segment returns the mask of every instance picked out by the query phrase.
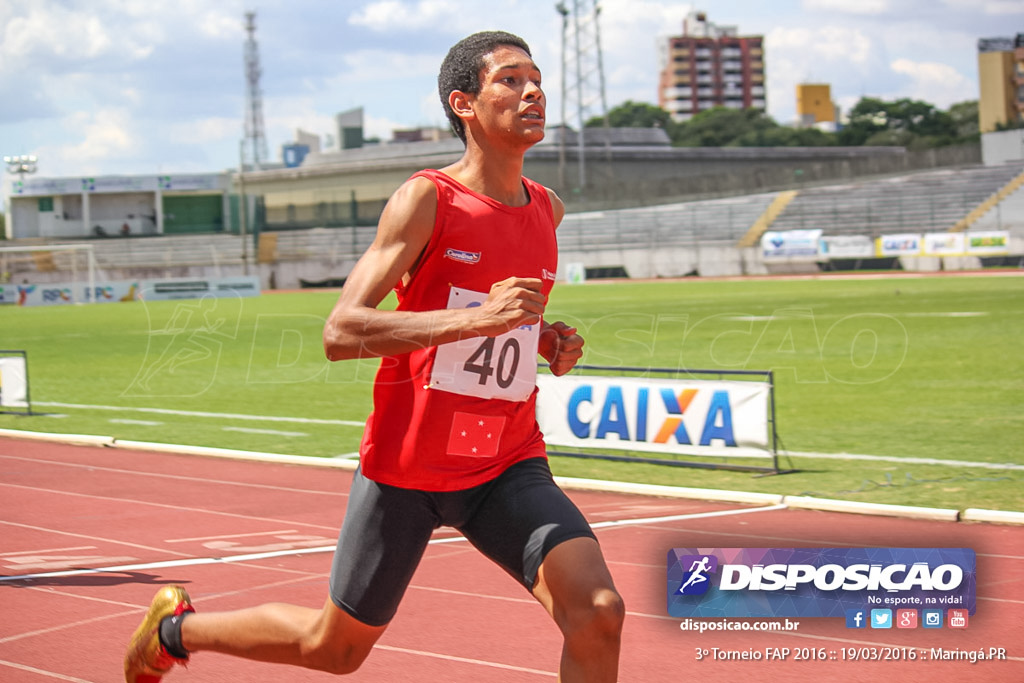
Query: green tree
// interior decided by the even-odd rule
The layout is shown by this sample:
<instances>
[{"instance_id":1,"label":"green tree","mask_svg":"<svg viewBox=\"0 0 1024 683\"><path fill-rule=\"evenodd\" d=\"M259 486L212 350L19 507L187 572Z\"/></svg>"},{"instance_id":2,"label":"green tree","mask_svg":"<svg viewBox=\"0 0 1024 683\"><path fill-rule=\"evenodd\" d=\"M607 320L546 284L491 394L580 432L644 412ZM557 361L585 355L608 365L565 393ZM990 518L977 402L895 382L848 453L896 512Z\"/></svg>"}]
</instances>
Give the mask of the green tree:
<instances>
[{"instance_id":1,"label":"green tree","mask_svg":"<svg viewBox=\"0 0 1024 683\"><path fill-rule=\"evenodd\" d=\"M642 128L659 127L669 129L674 125L670 113L663 109L646 103L627 101L613 108L608 111L608 118L610 127L633 127ZM605 125L603 117L594 117L586 122L586 127L596 127Z\"/></svg>"},{"instance_id":2,"label":"green tree","mask_svg":"<svg viewBox=\"0 0 1024 683\"><path fill-rule=\"evenodd\" d=\"M756 109L747 109L741 110L722 107L716 107L697 114L677 128L672 138L674 146L713 147L738 146L771 146L792 144L792 139L782 127L764 112Z\"/></svg>"},{"instance_id":3,"label":"green tree","mask_svg":"<svg viewBox=\"0 0 1024 683\"><path fill-rule=\"evenodd\" d=\"M840 145L897 145L915 149L942 146L964 141L959 133L965 111L957 110L956 114L938 109L935 105L923 101L906 98L888 101L877 98L863 97L851 110L848 122L838 134Z\"/></svg>"},{"instance_id":4,"label":"green tree","mask_svg":"<svg viewBox=\"0 0 1024 683\"><path fill-rule=\"evenodd\" d=\"M948 112L952 119L956 129L956 136L961 139L977 139L979 135L978 100L972 100L954 104L949 108Z\"/></svg>"}]
</instances>

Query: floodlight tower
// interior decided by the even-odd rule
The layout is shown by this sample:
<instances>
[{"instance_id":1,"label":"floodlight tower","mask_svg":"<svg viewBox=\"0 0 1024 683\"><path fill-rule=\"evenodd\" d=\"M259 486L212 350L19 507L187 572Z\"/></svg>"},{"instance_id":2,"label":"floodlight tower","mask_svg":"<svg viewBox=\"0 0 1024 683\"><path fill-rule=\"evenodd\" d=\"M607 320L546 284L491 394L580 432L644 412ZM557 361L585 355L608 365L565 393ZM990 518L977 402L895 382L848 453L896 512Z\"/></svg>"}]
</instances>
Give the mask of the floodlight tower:
<instances>
[{"instance_id":1,"label":"floodlight tower","mask_svg":"<svg viewBox=\"0 0 1024 683\"><path fill-rule=\"evenodd\" d=\"M3 160L7 168L7 172L13 174L18 174L19 180L23 183L25 175L35 173L37 169L37 157L33 155L18 155L14 156L4 156Z\"/></svg>"},{"instance_id":2,"label":"floodlight tower","mask_svg":"<svg viewBox=\"0 0 1024 683\"><path fill-rule=\"evenodd\" d=\"M245 28L248 37L245 43L244 53L246 84L245 122L244 126L245 144L253 168L259 171L263 162L267 160L267 147L262 106L262 95L259 82L261 74L258 45L255 37L256 27L256 12L250 11L245 13Z\"/></svg>"},{"instance_id":3,"label":"floodlight tower","mask_svg":"<svg viewBox=\"0 0 1024 683\"><path fill-rule=\"evenodd\" d=\"M588 119L598 116L603 118L605 127L609 126L599 25L600 5L599 0L562 0L555 5L556 9L562 17L562 134L560 138L560 162L564 164L566 142L564 127L570 124L566 113L571 107L577 128L578 182L580 191L586 186L585 155L585 125Z\"/></svg>"}]
</instances>

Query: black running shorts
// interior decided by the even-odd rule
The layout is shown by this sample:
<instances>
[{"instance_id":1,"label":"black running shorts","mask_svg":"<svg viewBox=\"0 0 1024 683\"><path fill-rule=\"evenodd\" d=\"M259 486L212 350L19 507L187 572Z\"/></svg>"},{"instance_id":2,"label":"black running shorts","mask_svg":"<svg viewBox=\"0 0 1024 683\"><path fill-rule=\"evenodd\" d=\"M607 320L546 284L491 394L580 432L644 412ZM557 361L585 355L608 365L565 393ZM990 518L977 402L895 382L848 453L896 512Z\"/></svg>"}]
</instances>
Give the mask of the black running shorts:
<instances>
[{"instance_id":1,"label":"black running shorts","mask_svg":"<svg viewBox=\"0 0 1024 683\"><path fill-rule=\"evenodd\" d=\"M356 472L332 565L329 594L335 604L360 621L371 626L383 626L391 621L433 532L440 525L457 529L477 548L531 590L541 563L550 550L562 542L579 537L596 538L585 518L553 480L546 458L532 458L515 464L493 480L473 488L450 492L434 492L405 489L379 484Z\"/></svg>"}]
</instances>

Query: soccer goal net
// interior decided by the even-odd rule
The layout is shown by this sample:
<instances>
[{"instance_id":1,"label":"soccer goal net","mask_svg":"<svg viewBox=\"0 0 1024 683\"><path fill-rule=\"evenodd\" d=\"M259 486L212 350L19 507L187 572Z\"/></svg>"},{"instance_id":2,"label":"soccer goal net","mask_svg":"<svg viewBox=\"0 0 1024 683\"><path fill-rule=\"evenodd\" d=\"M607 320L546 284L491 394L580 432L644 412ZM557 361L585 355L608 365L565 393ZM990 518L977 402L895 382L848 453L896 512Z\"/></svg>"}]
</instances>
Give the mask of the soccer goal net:
<instances>
[{"instance_id":1,"label":"soccer goal net","mask_svg":"<svg viewBox=\"0 0 1024 683\"><path fill-rule=\"evenodd\" d=\"M73 303L94 303L96 299L96 261L92 244L50 244L46 245L0 246L0 286L22 289L37 285L60 284L67 293Z\"/></svg>"}]
</instances>

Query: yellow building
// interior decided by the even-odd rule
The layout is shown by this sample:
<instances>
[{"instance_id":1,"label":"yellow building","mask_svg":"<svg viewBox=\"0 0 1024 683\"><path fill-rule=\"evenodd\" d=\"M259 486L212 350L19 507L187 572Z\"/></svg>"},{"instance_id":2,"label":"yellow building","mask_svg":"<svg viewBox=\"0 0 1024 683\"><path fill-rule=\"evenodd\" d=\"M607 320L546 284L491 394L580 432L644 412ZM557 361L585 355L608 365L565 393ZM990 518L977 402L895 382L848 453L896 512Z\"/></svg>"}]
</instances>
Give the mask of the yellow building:
<instances>
[{"instance_id":1,"label":"yellow building","mask_svg":"<svg viewBox=\"0 0 1024 683\"><path fill-rule=\"evenodd\" d=\"M810 126L821 123L835 123L835 108L832 102L829 84L798 84L796 88L797 116L801 125Z\"/></svg>"},{"instance_id":2,"label":"yellow building","mask_svg":"<svg viewBox=\"0 0 1024 683\"><path fill-rule=\"evenodd\" d=\"M1024 97L1021 93L1024 89L1024 34L1019 34L1014 38L992 38L978 40L979 95L979 126L982 133L995 131L999 125L1006 125L1020 120L1024 109Z\"/></svg>"}]
</instances>

